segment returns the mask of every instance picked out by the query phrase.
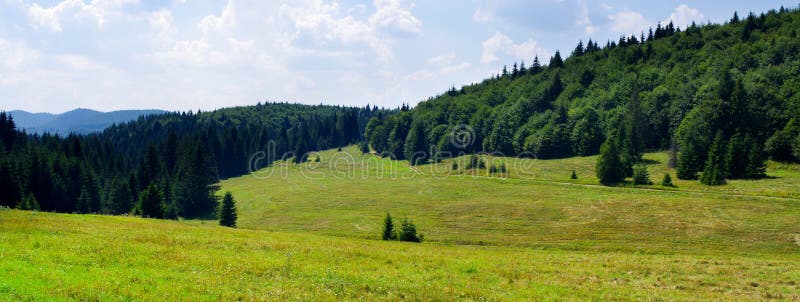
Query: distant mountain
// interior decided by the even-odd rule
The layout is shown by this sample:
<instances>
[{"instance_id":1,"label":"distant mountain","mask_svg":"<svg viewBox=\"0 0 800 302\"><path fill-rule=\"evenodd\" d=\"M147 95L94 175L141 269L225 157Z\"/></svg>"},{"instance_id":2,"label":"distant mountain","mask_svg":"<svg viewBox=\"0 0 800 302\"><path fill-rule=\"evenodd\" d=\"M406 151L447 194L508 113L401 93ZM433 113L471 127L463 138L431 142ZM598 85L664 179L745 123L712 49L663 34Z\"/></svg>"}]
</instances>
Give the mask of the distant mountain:
<instances>
[{"instance_id":1,"label":"distant mountain","mask_svg":"<svg viewBox=\"0 0 800 302\"><path fill-rule=\"evenodd\" d=\"M18 128L23 129L29 133L37 133L41 134L46 132L64 135L72 133L80 134L84 134L102 131L113 124L126 122L134 120L141 116L166 113L166 111L160 110L124 110L108 112L103 112L87 109L76 109L71 111L59 114L43 113L32 113L20 110L9 111L9 113L14 119Z\"/></svg>"}]
</instances>

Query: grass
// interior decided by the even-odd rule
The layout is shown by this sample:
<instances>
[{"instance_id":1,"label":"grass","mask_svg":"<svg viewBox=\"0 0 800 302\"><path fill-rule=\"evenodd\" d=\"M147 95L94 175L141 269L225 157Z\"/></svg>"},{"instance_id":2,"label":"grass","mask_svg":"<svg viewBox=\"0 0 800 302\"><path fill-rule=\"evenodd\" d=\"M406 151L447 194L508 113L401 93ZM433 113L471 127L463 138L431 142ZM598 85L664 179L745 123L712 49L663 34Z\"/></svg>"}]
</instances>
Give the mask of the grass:
<instances>
[{"instance_id":1,"label":"grass","mask_svg":"<svg viewBox=\"0 0 800 302\"><path fill-rule=\"evenodd\" d=\"M769 185L778 180L732 181L730 186L710 188L675 179L678 188L624 186L611 188L596 186L593 169L594 157L547 161L532 160L513 163L507 158L509 171L506 178L490 177L486 171L451 171L449 162L412 168L405 163L360 154L356 148L345 148L343 152L329 151L320 153L321 162L298 165L276 165L270 177L250 175L222 181L222 189L234 192L240 211L239 225L244 228L285 231L305 231L328 235L362 238L379 238L382 218L388 211L395 217L412 219L428 240L440 243L528 247L546 249L674 254L683 253L796 254L799 249L794 239L800 232L800 200L756 197L766 191L773 192L763 196L779 197L786 192ZM785 170L770 169L770 175L783 175L785 181L800 184L800 172L791 166ZM658 175L663 169L660 164L651 164L651 175ZM648 154L646 158L655 161L667 159L661 154ZM578 171L578 180L569 180L572 169ZM467 158L454 159L465 162Z\"/></svg>"},{"instance_id":2,"label":"grass","mask_svg":"<svg viewBox=\"0 0 800 302\"><path fill-rule=\"evenodd\" d=\"M552 250L546 251L526 248L447 245L431 243L418 244L323 236L301 232L288 233L224 228L213 225L123 217L57 214L2 210L0 214L0 300L96 301L169 300L213 301L248 300L555 300L730 300L775 298L793 300L799 299L800 263L793 256L687 255L648 255L635 253Z\"/></svg>"},{"instance_id":3,"label":"grass","mask_svg":"<svg viewBox=\"0 0 800 302\"><path fill-rule=\"evenodd\" d=\"M508 174L491 174L485 171L451 170L452 160L417 167L360 153L355 147L320 152L321 162L297 165L282 163L250 175L221 181L222 191L231 191L238 202L240 229L222 228L212 221L167 221L125 217L40 213L0 209L0 300L103 300L216 300L729 300L800 299L800 200L796 199L800 184L800 169L795 165L769 164L768 179L730 182L727 186L709 187L673 178L677 188L624 185L609 188L595 185L593 157L552 160L518 160L487 157L487 166L505 160ZM427 240L421 244L380 241L382 218L389 211L396 219L412 219ZM647 153L652 180L657 183L665 171L666 154ZM468 157L453 158L463 168ZM570 179L571 170L578 172L578 180Z\"/></svg>"}]
</instances>

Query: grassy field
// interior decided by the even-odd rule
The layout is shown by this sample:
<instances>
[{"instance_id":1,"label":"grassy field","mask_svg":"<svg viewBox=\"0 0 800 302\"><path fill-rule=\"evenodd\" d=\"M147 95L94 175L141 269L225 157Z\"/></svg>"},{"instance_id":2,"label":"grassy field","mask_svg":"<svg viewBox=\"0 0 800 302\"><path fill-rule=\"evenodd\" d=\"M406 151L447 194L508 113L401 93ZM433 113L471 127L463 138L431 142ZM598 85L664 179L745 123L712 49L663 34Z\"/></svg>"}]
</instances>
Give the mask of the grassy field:
<instances>
[{"instance_id":1,"label":"grassy field","mask_svg":"<svg viewBox=\"0 0 800 302\"><path fill-rule=\"evenodd\" d=\"M113 301L149 300L231 301L236 300L528 300L682 300L800 299L800 263L795 255L771 255L745 256L722 253L706 255L651 255L638 253L553 250L546 251L526 248L404 243L324 236L301 232L291 233L222 228L214 225L120 217L39 213L0 209L0 301L40 300Z\"/></svg>"},{"instance_id":2,"label":"grassy field","mask_svg":"<svg viewBox=\"0 0 800 302\"><path fill-rule=\"evenodd\" d=\"M216 300L666 300L800 300L800 172L799 166L770 163L767 180L731 181L728 186L710 187L674 179L678 187L635 186L604 187L596 185L593 157L558 160L519 160L490 158L486 161L505 161L509 171L505 175L452 169L452 161L412 168L406 163L361 154L352 147L319 153L321 161L297 165L280 163L254 174L223 181L221 193L231 190L238 202L240 229L223 228L210 221L166 221L124 217L39 213L0 209L0 301L31 300ZM421 244L380 241L381 220L386 213L413 220L427 240ZM655 182L665 173L666 154L646 154ZM454 159L463 168L467 157ZM577 171L578 180L570 179L571 170Z\"/></svg>"},{"instance_id":3,"label":"grassy field","mask_svg":"<svg viewBox=\"0 0 800 302\"><path fill-rule=\"evenodd\" d=\"M304 231L346 237L379 238L382 218L386 212L413 220L429 241L441 243L531 247L541 249L596 251L613 251L666 254L697 253L715 253L796 255L799 251L796 238L800 232L800 199L784 198L800 190L800 172L795 165L778 169L772 164L769 174L778 178L749 181L732 181L729 186L707 187L692 182L676 180L677 188L623 186L610 188L597 186L593 171L594 157L557 160L524 160L514 164L507 158L507 178L490 177L486 171L452 171L450 162L413 168L404 163L361 154L354 148L346 148L342 152L330 151L319 153L321 161L297 165L276 165L273 170L223 181L221 189L233 192L238 201L241 228L286 231ZM658 175L666 169L659 162L667 160L665 155L656 153L645 156L652 161L651 174ZM572 169L578 173L578 180L569 180ZM462 166L467 158L458 158Z\"/></svg>"}]
</instances>

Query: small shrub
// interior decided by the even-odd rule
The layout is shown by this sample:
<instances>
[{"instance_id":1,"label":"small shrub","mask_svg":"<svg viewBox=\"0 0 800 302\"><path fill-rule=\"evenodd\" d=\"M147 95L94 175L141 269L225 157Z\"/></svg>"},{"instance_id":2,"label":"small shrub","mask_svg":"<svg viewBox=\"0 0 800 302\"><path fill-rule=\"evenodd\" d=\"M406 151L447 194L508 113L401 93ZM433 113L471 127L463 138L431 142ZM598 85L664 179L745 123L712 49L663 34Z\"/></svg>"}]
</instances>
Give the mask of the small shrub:
<instances>
[{"instance_id":1,"label":"small shrub","mask_svg":"<svg viewBox=\"0 0 800 302\"><path fill-rule=\"evenodd\" d=\"M454 161L453 161L451 165L451 170L454 170L455 171L459 169L458 163Z\"/></svg>"},{"instance_id":2,"label":"small shrub","mask_svg":"<svg viewBox=\"0 0 800 302\"><path fill-rule=\"evenodd\" d=\"M495 173L499 172L499 169L493 164L492 164L489 169L489 173Z\"/></svg>"},{"instance_id":3,"label":"small shrub","mask_svg":"<svg viewBox=\"0 0 800 302\"><path fill-rule=\"evenodd\" d=\"M570 178L574 180L578 179L577 175L575 171L576 170L572 170L572 172Z\"/></svg>"},{"instance_id":4,"label":"small shrub","mask_svg":"<svg viewBox=\"0 0 800 302\"><path fill-rule=\"evenodd\" d=\"M651 185L652 181L650 180L649 173L647 170L647 166L642 164L641 164L634 166L634 173L633 177L635 186L636 185Z\"/></svg>"},{"instance_id":5,"label":"small shrub","mask_svg":"<svg viewBox=\"0 0 800 302\"><path fill-rule=\"evenodd\" d=\"M315 161L316 162L320 162L321 160L320 156L318 155L317 154Z\"/></svg>"},{"instance_id":6,"label":"small shrub","mask_svg":"<svg viewBox=\"0 0 800 302\"><path fill-rule=\"evenodd\" d=\"M669 173L665 173L664 176L664 177L661 183L661 186L668 187L675 187L673 183L671 177Z\"/></svg>"}]
</instances>

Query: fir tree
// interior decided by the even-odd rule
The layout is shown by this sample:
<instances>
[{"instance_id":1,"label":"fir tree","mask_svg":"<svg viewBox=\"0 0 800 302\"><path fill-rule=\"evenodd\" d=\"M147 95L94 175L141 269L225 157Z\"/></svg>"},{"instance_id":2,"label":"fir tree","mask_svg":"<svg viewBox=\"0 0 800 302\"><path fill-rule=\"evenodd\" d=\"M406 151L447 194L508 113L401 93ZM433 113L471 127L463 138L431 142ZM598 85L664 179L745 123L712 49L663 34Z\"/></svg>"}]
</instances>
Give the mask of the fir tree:
<instances>
[{"instance_id":1,"label":"fir tree","mask_svg":"<svg viewBox=\"0 0 800 302\"><path fill-rule=\"evenodd\" d=\"M723 137L721 131L717 133L717 134L709 150L708 158L700 180L701 183L712 186L725 184L726 173L725 160L726 143L723 141Z\"/></svg>"},{"instance_id":2,"label":"fir tree","mask_svg":"<svg viewBox=\"0 0 800 302\"><path fill-rule=\"evenodd\" d=\"M564 64L561 56L559 51L557 50L554 55L551 59L549 63L548 68L560 68L564 66Z\"/></svg>"},{"instance_id":3,"label":"fir tree","mask_svg":"<svg viewBox=\"0 0 800 302\"><path fill-rule=\"evenodd\" d=\"M160 219L164 217L164 211L163 194L155 184L151 184L141 192L136 208L136 212L143 217L152 218L158 218Z\"/></svg>"},{"instance_id":4,"label":"fir tree","mask_svg":"<svg viewBox=\"0 0 800 302\"><path fill-rule=\"evenodd\" d=\"M637 164L633 169L634 171L633 176L634 184L637 185L651 185L652 181L650 180L649 173L647 169L647 166L643 164Z\"/></svg>"},{"instance_id":5,"label":"fir tree","mask_svg":"<svg viewBox=\"0 0 800 302\"><path fill-rule=\"evenodd\" d=\"M36 211L40 210L40 205L38 201L35 197L34 195L29 193L17 204L16 208L22 210L31 210Z\"/></svg>"},{"instance_id":6,"label":"fir tree","mask_svg":"<svg viewBox=\"0 0 800 302\"><path fill-rule=\"evenodd\" d=\"M395 231L393 221L391 216L388 212L384 219L382 238L384 240L395 240L397 239L397 235Z\"/></svg>"},{"instance_id":7,"label":"fir tree","mask_svg":"<svg viewBox=\"0 0 800 302\"><path fill-rule=\"evenodd\" d=\"M669 173L665 173L663 179L661 183L661 186L668 187L674 187L674 185L672 181L672 179Z\"/></svg>"},{"instance_id":8,"label":"fir tree","mask_svg":"<svg viewBox=\"0 0 800 302\"><path fill-rule=\"evenodd\" d=\"M601 184L608 185L621 182L625 180L626 169L621 159L621 151L618 145L618 139L614 136L610 136L603 144L600 149L600 153L596 165L596 173Z\"/></svg>"},{"instance_id":9,"label":"fir tree","mask_svg":"<svg viewBox=\"0 0 800 302\"><path fill-rule=\"evenodd\" d=\"M756 140L752 138L748 135L746 136L743 144L746 148L747 156L746 160L747 164L744 170L744 177L752 179L755 178L760 178L766 176L766 168L765 157L763 154L761 147Z\"/></svg>"},{"instance_id":10,"label":"fir tree","mask_svg":"<svg viewBox=\"0 0 800 302\"><path fill-rule=\"evenodd\" d=\"M575 180L579 178L578 177L575 171L576 170L572 170L572 172L570 178L571 179Z\"/></svg>"},{"instance_id":11,"label":"fir tree","mask_svg":"<svg viewBox=\"0 0 800 302\"><path fill-rule=\"evenodd\" d=\"M730 138L725 159L728 173L727 176L730 179L739 179L745 177L745 171L748 164L749 146L745 146L745 142L740 133L738 131Z\"/></svg>"},{"instance_id":12,"label":"fir tree","mask_svg":"<svg viewBox=\"0 0 800 302\"><path fill-rule=\"evenodd\" d=\"M418 236L417 232L416 227L410 220L404 219L401 225L398 238L400 241L415 242L420 242L421 240L420 236Z\"/></svg>"},{"instance_id":13,"label":"fir tree","mask_svg":"<svg viewBox=\"0 0 800 302\"><path fill-rule=\"evenodd\" d=\"M238 216L234 198L230 192L226 192L219 206L218 211L218 217L220 226L232 227L236 228L237 224L237 220Z\"/></svg>"}]
</instances>

